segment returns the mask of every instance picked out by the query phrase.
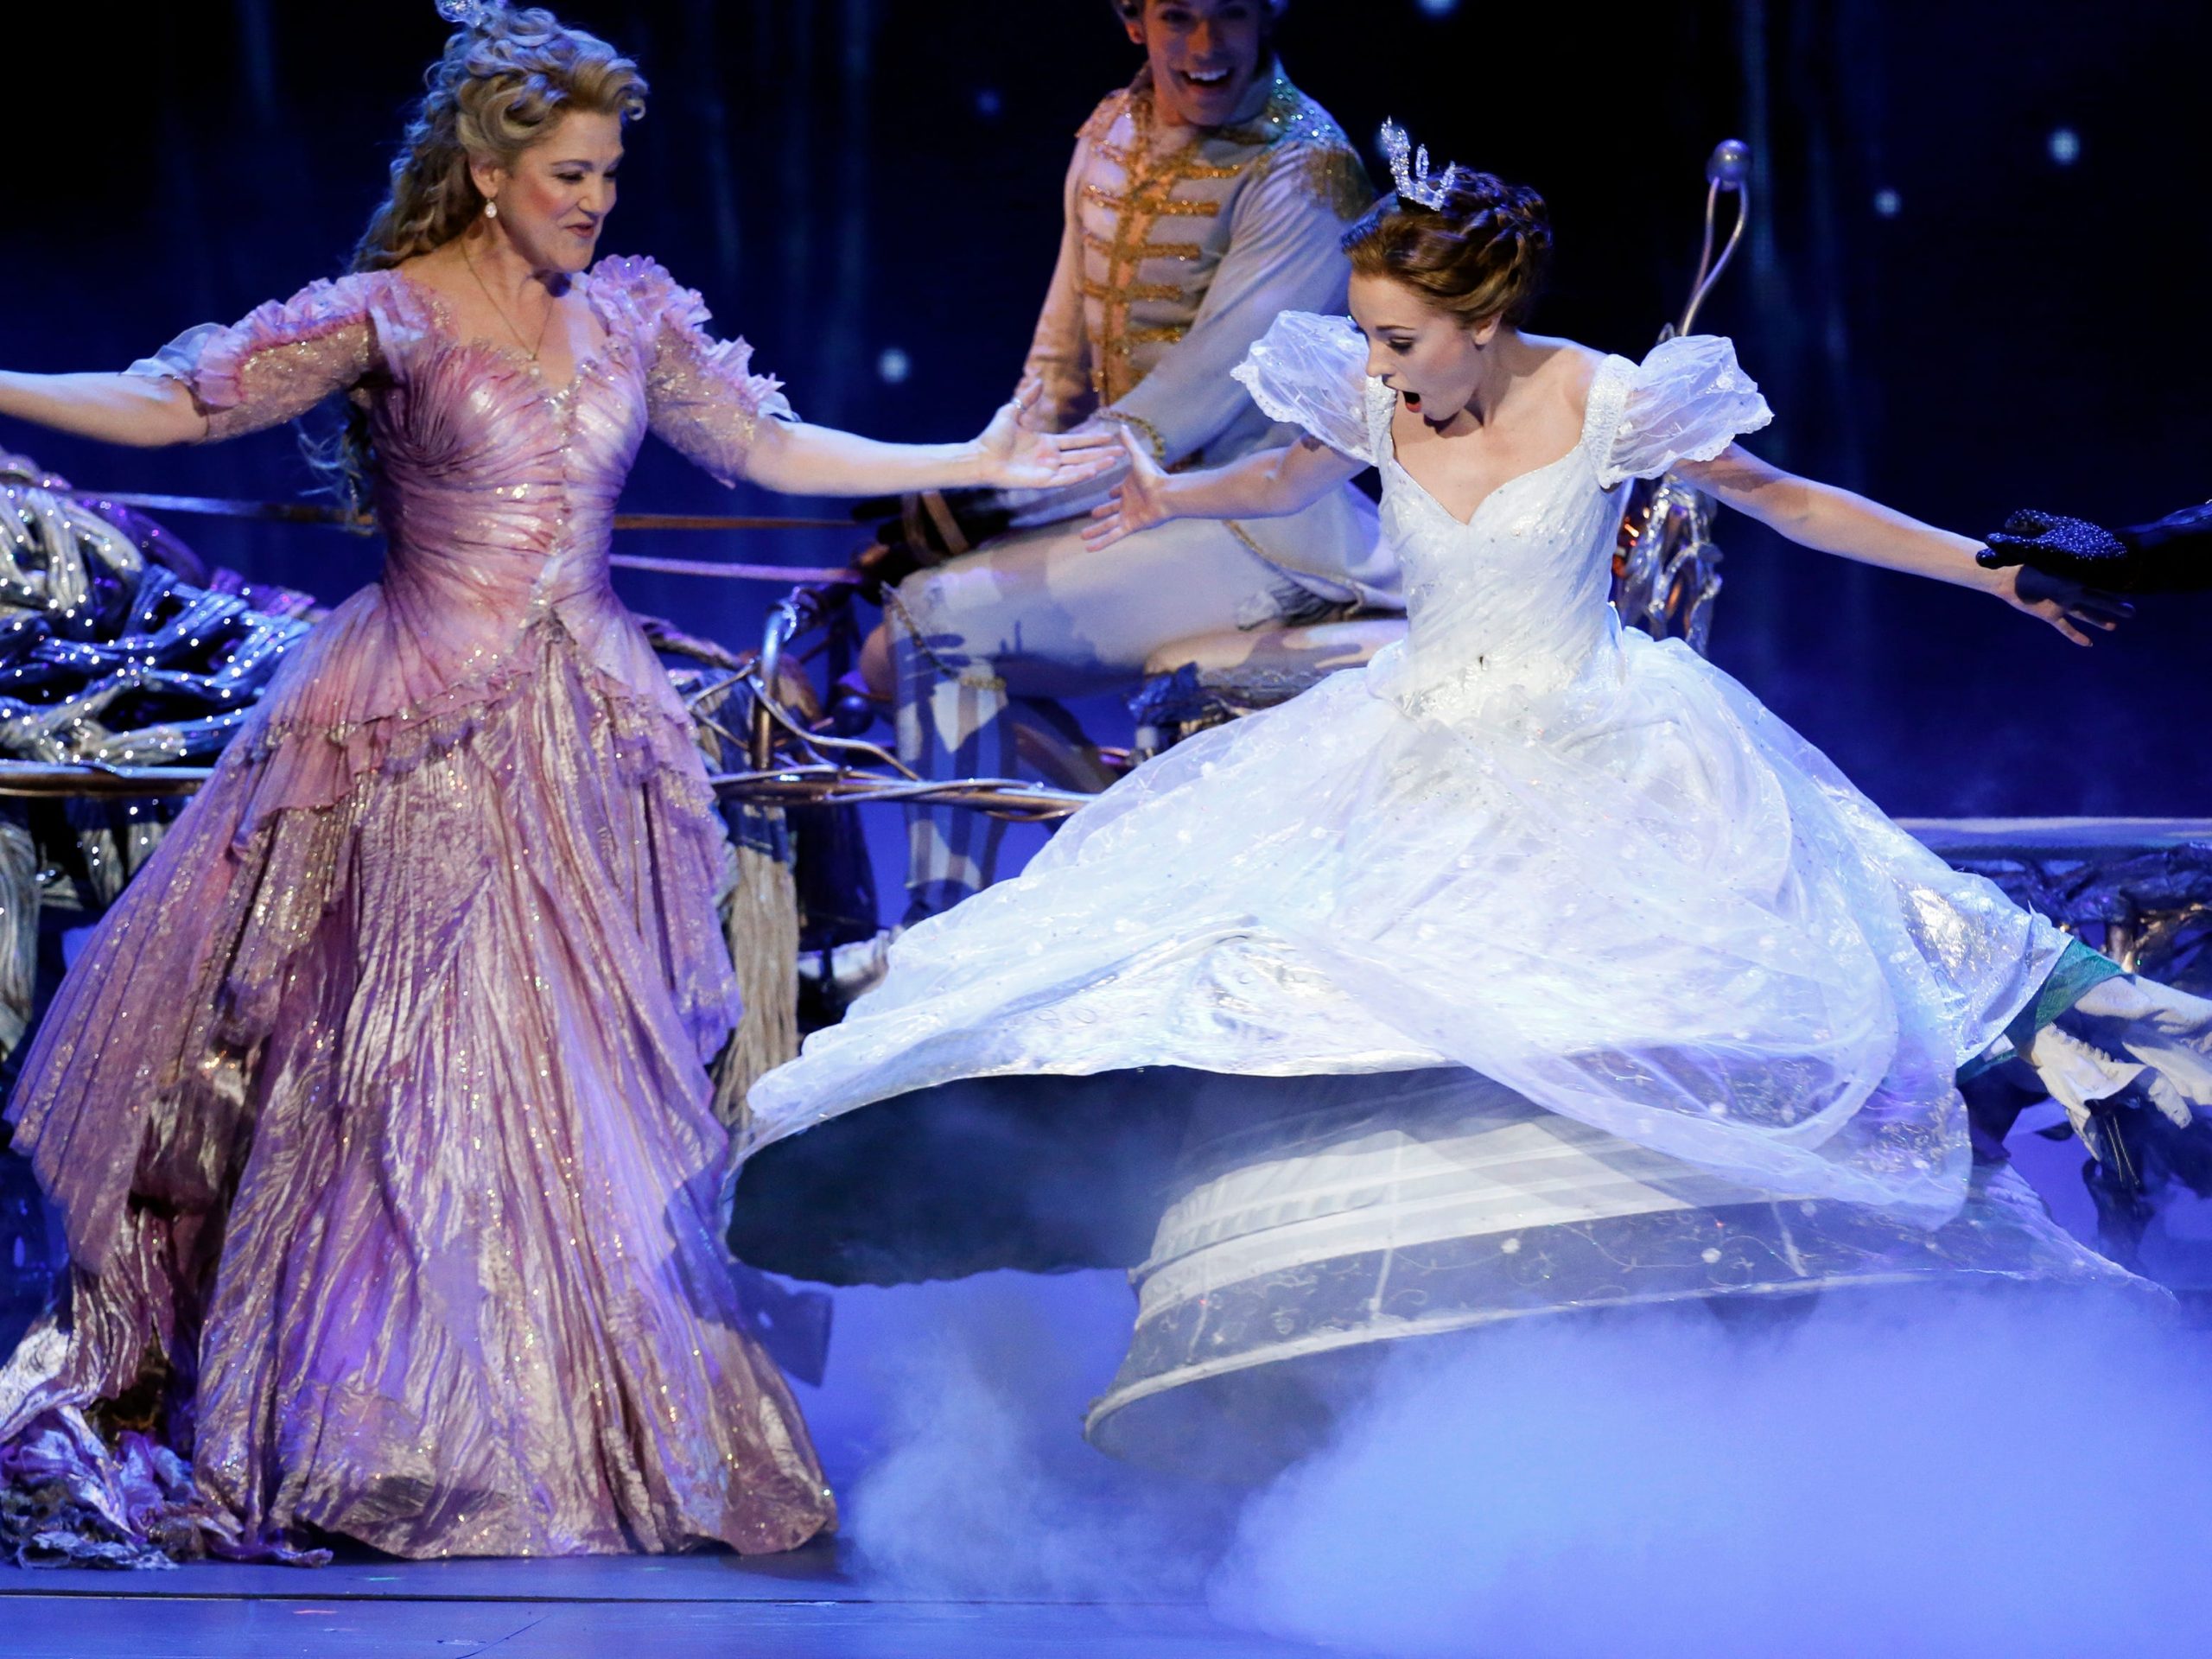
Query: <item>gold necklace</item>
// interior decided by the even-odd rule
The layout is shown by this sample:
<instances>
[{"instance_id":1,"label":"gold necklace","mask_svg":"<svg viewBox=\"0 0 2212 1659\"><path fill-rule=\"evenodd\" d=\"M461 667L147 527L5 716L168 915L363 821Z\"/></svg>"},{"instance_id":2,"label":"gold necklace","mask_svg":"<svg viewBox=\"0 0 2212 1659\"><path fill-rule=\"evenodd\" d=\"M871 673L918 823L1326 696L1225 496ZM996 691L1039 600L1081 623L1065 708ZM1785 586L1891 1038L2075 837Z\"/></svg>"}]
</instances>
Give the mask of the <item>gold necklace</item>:
<instances>
[{"instance_id":1,"label":"gold necklace","mask_svg":"<svg viewBox=\"0 0 2212 1659\"><path fill-rule=\"evenodd\" d=\"M538 363L544 337L549 329L554 302L549 296L549 304L534 345L524 340L519 330L493 295L479 271L464 245L461 251L465 264L494 311L533 364Z\"/></svg>"}]
</instances>

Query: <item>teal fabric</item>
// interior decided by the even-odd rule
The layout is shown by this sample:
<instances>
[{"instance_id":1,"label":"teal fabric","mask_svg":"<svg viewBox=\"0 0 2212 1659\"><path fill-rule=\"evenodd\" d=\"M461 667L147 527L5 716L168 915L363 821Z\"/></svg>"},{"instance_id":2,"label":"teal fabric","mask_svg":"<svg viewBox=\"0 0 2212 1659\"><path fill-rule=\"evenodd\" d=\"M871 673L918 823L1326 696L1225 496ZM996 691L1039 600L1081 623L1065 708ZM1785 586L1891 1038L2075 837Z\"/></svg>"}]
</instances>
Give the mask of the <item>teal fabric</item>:
<instances>
[{"instance_id":1,"label":"teal fabric","mask_svg":"<svg viewBox=\"0 0 2212 1659\"><path fill-rule=\"evenodd\" d=\"M2005 1028L2003 1034L2013 1053L2024 1052L2037 1033L2069 1009L2094 986L2126 972L2116 962L2076 940L2072 940L2033 998ZM1967 1062L1958 1072L1958 1081L1963 1084L2010 1057L1986 1052Z\"/></svg>"}]
</instances>

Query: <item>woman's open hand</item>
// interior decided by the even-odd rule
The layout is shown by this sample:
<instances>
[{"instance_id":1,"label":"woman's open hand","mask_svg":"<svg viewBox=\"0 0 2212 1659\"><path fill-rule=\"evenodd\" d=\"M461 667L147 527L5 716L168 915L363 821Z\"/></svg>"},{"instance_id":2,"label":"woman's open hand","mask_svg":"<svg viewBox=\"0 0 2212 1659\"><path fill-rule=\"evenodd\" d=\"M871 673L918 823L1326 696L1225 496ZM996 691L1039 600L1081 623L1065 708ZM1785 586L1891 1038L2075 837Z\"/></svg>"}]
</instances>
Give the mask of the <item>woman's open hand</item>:
<instances>
[{"instance_id":1,"label":"woman's open hand","mask_svg":"<svg viewBox=\"0 0 2212 1659\"><path fill-rule=\"evenodd\" d=\"M1053 489L1086 481L1117 465L1120 458L1114 431L1092 430L1056 434L1029 429L1022 418L1041 392L1041 381L1033 377L1024 381L1014 398L1000 408L977 442L983 466L979 483L1000 487Z\"/></svg>"},{"instance_id":2,"label":"woman's open hand","mask_svg":"<svg viewBox=\"0 0 2212 1659\"><path fill-rule=\"evenodd\" d=\"M1176 516L1166 497L1169 476L1123 426L1116 432L1128 467L1114 499L1095 508L1082 534L1086 545L1094 550L1103 549L1134 533L1164 522Z\"/></svg>"},{"instance_id":3,"label":"woman's open hand","mask_svg":"<svg viewBox=\"0 0 2212 1659\"><path fill-rule=\"evenodd\" d=\"M2085 627L2109 632L2134 613L2133 605L2119 596L2024 565L2005 569L1993 592L2007 604L2051 626L2073 643L2087 647L2093 643Z\"/></svg>"}]
</instances>

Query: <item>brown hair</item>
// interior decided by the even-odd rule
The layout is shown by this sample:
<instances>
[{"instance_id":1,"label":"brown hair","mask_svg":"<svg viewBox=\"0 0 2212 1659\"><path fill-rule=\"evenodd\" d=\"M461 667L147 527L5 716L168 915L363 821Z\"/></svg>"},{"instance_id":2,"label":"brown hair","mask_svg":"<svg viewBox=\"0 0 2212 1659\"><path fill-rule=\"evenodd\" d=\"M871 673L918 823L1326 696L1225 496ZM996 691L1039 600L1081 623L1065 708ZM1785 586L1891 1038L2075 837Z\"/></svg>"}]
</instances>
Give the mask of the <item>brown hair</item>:
<instances>
[{"instance_id":1,"label":"brown hair","mask_svg":"<svg viewBox=\"0 0 2212 1659\"><path fill-rule=\"evenodd\" d=\"M372 219L353 257L354 270L385 269L435 248L456 236L483 210L484 200L468 172L472 159L508 167L569 112L611 114L627 121L643 115L647 86L635 63L597 36L563 26L549 10L491 8L480 21L454 33L426 76L427 90L392 164L391 193Z\"/></svg>"},{"instance_id":2,"label":"brown hair","mask_svg":"<svg viewBox=\"0 0 2212 1659\"><path fill-rule=\"evenodd\" d=\"M1124 21L1134 22L1141 18L1145 10L1146 0L1109 0L1115 13ZM1279 20L1286 9L1288 0L1266 0L1267 8L1272 19Z\"/></svg>"},{"instance_id":3,"label":"brown hair","mask_svg":"<svg viewBox=\"0 0 2212 1659\"><path fill-rule=\"evenodd\" d=\"M1385 195L1340 238L1355 272L1397 281L1472 328L1494 318L1516 326L1525 318L1541 291L1552 251L1552 230L1542 196L1529 187L1507 184L1494 175L1454 168L1440 209Z\"/></svg>"}]
</instances>

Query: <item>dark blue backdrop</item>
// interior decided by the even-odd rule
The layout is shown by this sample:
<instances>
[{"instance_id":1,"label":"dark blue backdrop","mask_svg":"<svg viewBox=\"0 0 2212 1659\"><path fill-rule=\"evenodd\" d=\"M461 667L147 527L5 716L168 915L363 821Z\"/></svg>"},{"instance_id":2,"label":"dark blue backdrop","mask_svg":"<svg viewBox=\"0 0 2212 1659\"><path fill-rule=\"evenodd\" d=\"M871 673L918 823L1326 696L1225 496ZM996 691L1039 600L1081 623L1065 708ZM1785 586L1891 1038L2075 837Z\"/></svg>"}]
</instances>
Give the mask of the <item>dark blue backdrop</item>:
<instances>
[{"instance_id":1,"label":"dark blue backdrop","mask_svg":"<svg viewBox=\"0 0 2212 1659\"><path fill-rule=\"evenodd\" d=\"M2212 37L2202 8L2152 1L1928 0L1667 0L1636 27L1600 31L1586 8L1482 8L1437 0L1296 0L1284 43L1289 70L1363 139L1392 113L1441 152L1537 183L1554 203L1560 247L1556 287L1537 325L1634 354L1678 304L1694 247L1702 156L1730 133L1755 144L1765 215L1706 322L1735 334L1782 417L1757 446L1776 459L1969 531L2024 501L2127 518L2212 495L2202 393L2212 345L2202 308L2212 167L2190 82ZM748 334L806 415L889 437L968 434L1010 387L1056 245L1058 188L1073 128L1136 61L1099 0L579 0L567 12L639 55L656 88L651 116L635 132L608 251L652 252L705 292L725 327ZM378 194L401 111L442 32L426 0L222 0L145 14L50 6L10 23L10 184L0 205L0 364L36 370L118 366L195 320L230 316L337 268ZM2208 600L2159 604L2115 643L2086 653L1987 601L1800 552L1725 519L1729 558L1714 653L1895 812L2200 814L2212 809L2199 712ZM203 452L105 452L10 426L0 437L85 483L255 496L296 493L307 482L289 434ZM334 598L374 574L374 543L340 533L175 521L213 556ZM725 583L624 575L630 602L732 640L751 635L766 592ZM632 507L744 510L666 453L648 453L630 488ZM633 543L634 550L817 562L846 543L819 536ZM894 347L911 366L903 382L879 372Z\"/></svg>"}]
</instances>

